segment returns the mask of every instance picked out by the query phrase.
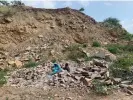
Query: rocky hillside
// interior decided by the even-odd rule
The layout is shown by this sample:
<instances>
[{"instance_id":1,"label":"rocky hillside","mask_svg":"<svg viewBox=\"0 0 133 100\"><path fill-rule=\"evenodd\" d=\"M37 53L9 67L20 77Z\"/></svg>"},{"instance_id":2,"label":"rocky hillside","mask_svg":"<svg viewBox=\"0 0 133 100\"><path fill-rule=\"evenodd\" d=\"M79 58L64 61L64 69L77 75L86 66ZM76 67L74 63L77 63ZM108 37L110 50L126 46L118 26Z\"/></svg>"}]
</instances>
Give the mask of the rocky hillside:
<instances>
[{"instance_id":1,"label":"rocky hillside","mask_svg":"<svg viewBox=\"0 0 133 100\"><path fill-rule=\"evenodd\" d=\"M128 40L120 39L121 33L125 33L128 32L121 27L123 26L118 27L112 26L115 28L110 27L108 22L106 23L100 23L96 21L92 17L88 16L81 12L70 8L50 9L45 9L35 8L23 6L0 6L0 86L2 86L3 90L0 95L0 99L5 100L15 98L14 100L37 100L35 99L43 100L47 99L58 98L53 100L88 100L88 93L92 91L101 95L106 95L111 93L114 89L123 91L129 95L133 95L133 74L132 59L133 61L132 34L127 34L123 36ZM53 70L51 70L54 61L61 66L61 72L52 74ZM9 93L8 89L13 86L14 86ZM19 91L23 90L17 94L15 88ZM70 97L65 94L71 94ZM37 91L39 87L41 90ZM114 100L112 98L107 100ZM27 90L28 88L33 90ZM29 94L24 96L23 94ZM7 92L3 95L6 90ZM90 96L94 96L90 94Z\"/></svg>"},{"instance_id":2,"label":"rocky hillside","mask_svg":"<svg viewBox=\"0 0 133 100\"><path fill-rule=\"evenodd\" d=\"M21 61L31 58L37 58L38 60L38 57L43 55L42 59L43 58L52 59L53 56L61 59L65 58L66 52L64 54L63 50L67 47L73 44L77 44L77 43L81 45L84 44L88 46L89 47L92 43L93 41L97 41L103 45L114 42L118 40L111 35L110 35L109 31L104 29L104 27L100 25L92 18L77 10L72 9L68 8L54 9L44 9L28 7L23 6L21 7L11 6L13 7L1 7L2 11L1 10L0 23L0 48L2 61L1 64L3 66L8 66L4 64L10 60L21 58L22 58ZM31 54L28 54L27 51L32 51ZM24 56L27 55L29 56ZM25 57L20 57L23 56Z\"/></svg>"},{"instance_id":3,"label":"rocky hillside","mask_svg":"<svg viewBox=\"0 0 133 100\"><path fill-rule=\"evenodd\" d=\"M25 44L28 43L27 46L30 42L37 41L36 37L40 35L44 36L44 39L43 40L51 42L52 41L56 43L58 42L66 44L76 42L79 43L88 43L90 44L93 40L97 40L100 42L107 42L111 41L111 37L108 36L108 32L105 31L103 27L100 27L94 19L76 10L70 9L71 8L53 9L43 9L35 8L17 7L11 7L9 12L12 14L8 15L1 15L0 32L0 45L5 47L2 48L5 48L11 45L11 47L18 45L20 45L19 46L25 42Z\"/></svg>"},{"instance_id":4,"label":"rocky hillside","mask_svg":"<svg viewBox=\"0 0 133 100\"><path fill-rule=\"evenodd\" d=\"M35 8L17 7L11 7L10 10L11 15L1 15L0 28L0 34L1 38L0 43L2 46L7 47L10 45L13 47L14 46L19 45L19 46L25 42L29 43L27 45L32 41L32 42L36 40L37 42L37 39L36 39L39 35L44 36L44 40L47 42L48 41L50 42L54 40L55 43L58 42L66 44L76 42L79 43L88 43L88 44L92 43L93 40L97 40L102 43L106 42L110 42L112 40L111 36L107 36L110 34L102 27L101 28L94 19L76 10L68 8L56 9L43 9Z\"/></svg>"}]
</instances>

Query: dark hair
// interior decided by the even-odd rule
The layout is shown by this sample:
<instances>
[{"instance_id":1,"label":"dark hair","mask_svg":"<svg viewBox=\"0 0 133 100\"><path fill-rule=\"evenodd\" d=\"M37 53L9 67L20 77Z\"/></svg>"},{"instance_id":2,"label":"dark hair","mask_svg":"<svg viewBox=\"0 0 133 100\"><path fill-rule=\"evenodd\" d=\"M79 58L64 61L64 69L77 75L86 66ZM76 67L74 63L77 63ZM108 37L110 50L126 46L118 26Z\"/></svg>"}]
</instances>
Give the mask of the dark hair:
<instances>
[{"instance_id":1,"label":"dark hair","mask_svg":"<svg viewBox=\"0 0 133 100\"><path fill-rule=\"evenodd\" d=\"M66 63L65 66L68 66L68 63Z\"/></svg>"}]
</instances>

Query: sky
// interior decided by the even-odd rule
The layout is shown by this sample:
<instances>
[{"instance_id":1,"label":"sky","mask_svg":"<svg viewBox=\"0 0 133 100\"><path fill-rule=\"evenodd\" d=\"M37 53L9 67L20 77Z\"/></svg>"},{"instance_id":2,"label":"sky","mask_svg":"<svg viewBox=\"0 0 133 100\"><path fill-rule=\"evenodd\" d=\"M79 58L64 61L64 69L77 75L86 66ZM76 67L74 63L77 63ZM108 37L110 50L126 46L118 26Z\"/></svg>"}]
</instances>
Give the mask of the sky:
<instances>
[{"instance_id":1,"label":"sky","mask_svg":"<svg viewBox=\"0 0 133 100\"><path fill-rule=\"evenodd\" d=\"M91 1L93 0L89 1L79 0L74 1L74 0L73 1L69 0L64 1L43 0L33 0L35 1L31 0L32 1L28 0L27 1L25 0L20 0L26 4L24 5L32 6L38 8L50 8L54 9L59 8L68 7L76 9L80 9L82 6L85 10L84 13L92 17L97 21L102 21L107 18L110 17L116 18L120 20L120 22L125 29L129 32L133 34L133 11L132 13L133 7L133 1L125 1L127 0L123 1Z\"/></svg>"}]
</instances>

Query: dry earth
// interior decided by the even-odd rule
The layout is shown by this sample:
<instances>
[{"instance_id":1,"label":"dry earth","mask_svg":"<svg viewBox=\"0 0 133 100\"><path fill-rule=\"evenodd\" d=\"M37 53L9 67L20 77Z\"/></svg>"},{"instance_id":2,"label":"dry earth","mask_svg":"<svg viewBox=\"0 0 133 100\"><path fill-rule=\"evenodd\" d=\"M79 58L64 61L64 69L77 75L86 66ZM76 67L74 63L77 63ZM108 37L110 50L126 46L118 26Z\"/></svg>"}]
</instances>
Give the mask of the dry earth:
<instances>
[{"instance_id":1,"label":"dry earth","mask_svg":"<svg viewBox=\"0 0 133 100\"><path fill-rule=\"evenodd\" d=\"M40 88L33 88L35 87L27 88L23 88L7 87L2 87L0 90L0 100L132 100L133 98L133 96L129 96L129 95L123 92L119 91L114 91L111 95L105 96L100 96L96 95L91 92L89 92L89 93L84 90L86 89L81 90L77 88L78 89L70 89L66 90L68 89L58 88L52 88L47 90Z\"/></svg>"}]
</instances>

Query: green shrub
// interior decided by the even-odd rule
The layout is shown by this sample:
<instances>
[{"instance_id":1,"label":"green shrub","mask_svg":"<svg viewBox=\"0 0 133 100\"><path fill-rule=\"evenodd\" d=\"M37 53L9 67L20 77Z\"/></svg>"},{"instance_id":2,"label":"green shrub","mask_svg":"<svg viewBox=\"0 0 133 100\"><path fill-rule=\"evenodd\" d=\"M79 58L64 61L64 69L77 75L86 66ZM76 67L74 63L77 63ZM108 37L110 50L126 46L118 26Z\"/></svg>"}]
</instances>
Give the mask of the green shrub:
<instances>
[{"instance_id":1,"label":"green shrub","mask_svg":"<svg viewBox=\"0 0 133 100\"><path fill-rule=\"evenodd\" d=\"M98 80L94 80L92 81L93 89L96 94L105 95L109 94L109 88L105 83Z\"/></svg>"},{"instance_id":2,"label":"green shrub","mask_svg":"<svg viewBox=\"0 0 133 100\"><path fill-rule=\"evenodd\" d=\"M15 14L16 11L14 10L16 9L8 6L0 6L0 12L4 18L5 17L12 16L14 14Z\"/></svg>"},{"instance_id":3,"label":"green shrub","mask_svg":"<svg viewBox=\"0 0 133 100\"><path fill-rule=\"evenodd\" d=\"M124 39L130 41L133 39L133 35L127 32L121 36L121 39Z\"/></svg>"},{"instance_id":4,"label":"green shrub","mask_svg":"<svg viewBox=\"0 0 133 100\"><path fill-rule=\"evenodd\" d=\"M7 100L9 100L7 96L6 99Z\"/></svg>"},{"instance_id":5,"label":"green shrub","mask_svg":"<svg viewBox=\"0 0 133 100\"><path fill-rule=\"evenodd\" d=\"M124 51L133 52L133 45L129 45L131 44L127 45L124 47Z\"/></svg>"},{"instance_id":6,"label":"green shrub","mask_svg":"<svg viewBox=\"0 0 133 100\"><path fill-rule=\"evenodd\" d=\"M67 58L73 60L74 61L78 61L79 58L85 58L86 56L87 55L83 52L82 51L81 49L80 51L80 47L82 47L82 45L77 44L74 44L70 45L70 46L66 48L66 50L68 53Z\"/></svg>"},{"instance_id":7,"label":"green shrub","mask_svg":"<svg viewBox=\"0 0 133 100\"><path fill-rule=\"evenodd\" d=\"M94 41L92 45L92 47L100 47L101 45L98 41Z\"/></svg>"},{"instance_id":8,"label":"green shrub","mask_svg":"<svg viewBox=\"0 0 133 100\"><path fill-rule=\"evenodd\" d=\"M80 8L79 11L81 11L81 12L85 10L84 8Z\"/></svg>"},{"instance_id":9,"label":"green shrub","mask_svg":"<svg viewBox=\"0 0 133 100\"><path fill-rule=\"evenodd\" d=\"M109 51L114 54L117 54L119 51L117 47L108 47L108 51Z\"/></svg>"},{"instance_id":10,"label":"green shrub","mask_svg":"<svg viewBox=\"0 0 133 100\"><path fill-rule=\"evenodd\" d=\"M115 77L119 77L125 79L129 78L133 79L133 78L130 77L133 77L133 75L131 74L133 74L131 70L131 68L133 65L133 56L132 55L128 55L126 56L125 56L121 58L120 58L116 61L110 66L110 70L113 76Z\"/></svg>"},{"instance_id":11,"label":"green shrub","mask_svg":"<svg viewBox=\"0 0 133 100\"><path fill-rule=\"evenodd\" d=\"M56 63L56 59L52 59L51 61L52 63Z\"/></svg>"},{"instance_id":12,"label":"green shrub","mask_svg":"<svg viewBox=\"0 0 133 100\"><path fill-rule=\"evenodd\" d=\"M1 0L0 3L1 4L7 6L10 4L5 0Z\"/></svg>"},{"instance_id":13,"label":"green shrub","mask_svg":"<svg viewBox=\"0 0 133 100\"><path fill-rule=\"evenodd\" d=\"M114 44L110 44L106 46L108 50L109 51L114 54L120 54L124 53L124 54L129 52L133 52L133 45L131 44L126 45Z\"/></svg>"},{"instance_id":14,"label":"green shrub","mask_svg":"<svg viewBox=\"0 0 133 100\"><path fill-rule=\"evenodd\" d=\"M69 46L65 49L68 51L80 50L79 49L80 45L78 44L73 44Z\"/></svg>"},{"instance_id":15,"label":"green shrub","mask_svg":"<svg viewBox=\"0 0 133 100\"><path fill-rule=\"evenodd\" d=\"M22 1L18 0L17 1L15 0L10 2L12 3L11 4L15 6L24 6L26 4L22 3Z\"/></svg>"},{"instance_id":16,"label":"green shrub","mask_svg":"<svg viewBox=\"0 0 133 100\"><path fill-rule=\"evenodd\" d=\"M30 61L23 66L27 68L35 67L39 65L38 63L32 61L32 60L28 60Z\"/></svg>"},{"instance_id":17,"label":"green shrub","mask_svg":"<svg viewBox=\"0 0 133 100\"><path fill-rule=\"evenodd\" d=\"M86 54L78 50L76 50L69 52L68 57L68 58L74 61L78 62L78 59L82 58L86 58L88 56Z\"/></svg>"},{"instance_id":18,"label":"green shrub","mask_svg":"<svg viewBox=\"0 0 133 100\"><path fill-rule=\"evenodd\" d=\"M4 77L7 73L7 71L5 70L0 70L0 86L1 86L7 82L5 77Z\"/></svg>"},{"instance_id":19,"label":"green shrub","mask_svg":"<svg viewBox=\"0 0 133 100\"><path fill-rule=\"evenodd\" d=\"M109 27L115 27L113 26L117 27L120 27L121 26L120 21L116 18L108 17L110 18L105 19L103 22L103 23L108 24Z\"/></svg>"},{"instance_id":20,"label":"green shrub","mask_svg":"<svg viewBox=\"0 0 133 100\"><path fill-rule=\"evenodd\" d=\"M126 69L124 70L129 70L129 69L133 64L133 58L125 57L123 58L121 58L116 61L114 66L117 68Z\"/></svg>"},{"instance_id":21,"label":"green shrub","mask_svg":"<svg viewBox=\"0 0 133 100\"><path fill-rule=\"evenodd\" d=\"M122 53L124 50L125 46L124 45L116 44L111 44L107 45L108 52L109 51L114 54Z\"/></svg>"},{"instance_id":22,"label":"green shrub","mask_svg":"<svg viewBox=\"0 0 133 100\"><path fill-rule=\"evenodd\" d=\"M68 51L66 52L69 52L67 54L67 58L74 61L78 62L78 59L83 58L84 58L85 61L88 61L89 59L89 57L87 57L86 53L85 53L80 49L83 48L87 47L87 44L73 44L71 45L70 46L66 48L64 52Z\"/></svg>"}]
</instances>

